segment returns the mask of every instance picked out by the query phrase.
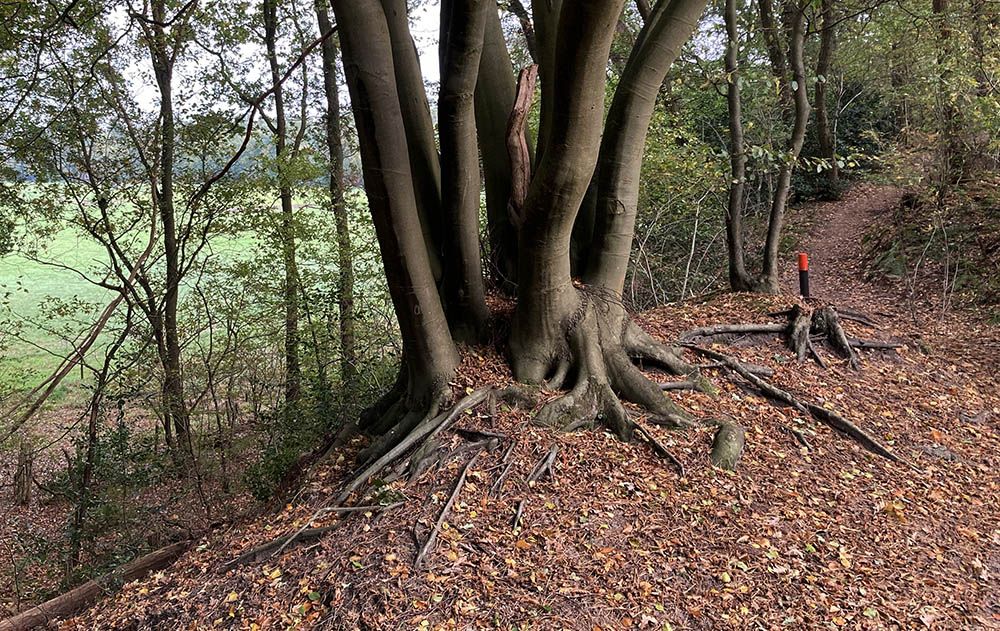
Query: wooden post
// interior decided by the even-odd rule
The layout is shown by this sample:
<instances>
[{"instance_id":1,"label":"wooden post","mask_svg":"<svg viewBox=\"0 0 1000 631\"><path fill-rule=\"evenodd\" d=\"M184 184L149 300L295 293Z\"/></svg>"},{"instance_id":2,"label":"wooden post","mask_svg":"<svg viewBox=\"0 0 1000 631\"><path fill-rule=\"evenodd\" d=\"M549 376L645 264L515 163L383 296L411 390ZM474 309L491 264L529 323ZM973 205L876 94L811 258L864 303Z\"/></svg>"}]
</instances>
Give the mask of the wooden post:
<instances>
[{"instance_id":1,"label":"wooden post","mask_svg":"<svg viewBox=\"0 0 1000 631\"><path fill-rule=\"evenodd\" d=\"M800 286L800 294L805 298L809 298L810 294L809 285L809 270L808 255L804 252L800 252L798 256L799 282Z\"/></svg>"}]
</instances>

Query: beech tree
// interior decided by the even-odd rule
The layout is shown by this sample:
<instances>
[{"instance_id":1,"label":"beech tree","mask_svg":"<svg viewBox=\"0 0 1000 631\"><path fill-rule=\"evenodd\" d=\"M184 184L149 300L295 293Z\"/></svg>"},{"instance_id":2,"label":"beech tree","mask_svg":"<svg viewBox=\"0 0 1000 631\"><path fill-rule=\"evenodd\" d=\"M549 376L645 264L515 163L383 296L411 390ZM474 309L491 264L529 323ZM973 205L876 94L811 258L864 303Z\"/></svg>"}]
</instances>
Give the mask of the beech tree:
<instances>
[{"instance_id":1,"label":"beech tree","mask_svg":"<svg viewBox=\"0 0 1000 631\"><path fill-rule=\"evenodd\" d=\"M516 232L517 287L509 340L509 363L518 381L568 390L538 413L541 422L579 426L600 421L626 440L634 428L620 399L638 403L667 423L686 425L687 419L631 361L637 359L655 362L677 373L694 373L673 349L660 345L633 323L620 300L635 223L641 161L647 128L665 74L696 27L705 0L663 0L654 6L631 52L605 118L605 91L610 49L625 0L598 0L580 4L546 0L533 3L533 25L541 86L540 125L523 203L512 194L504 222ZM478 252L478 167L473 140L483 156L496 155L496 135L470 132L477 124L470 94L513 79L513 68L485 73L481 50L494 5L475 0L449 0L442 5L441 90L441 165L428 164L434 145L426 104L413 55L402 0L333 0L359 141L365 187L403 340L403 365L395 387L369 412L362 426L379 437L365 455L371 460L389 451L448 401L448 386L460 359L456 343L470 340L469 331L483 325L482 268ZM575 222L592 179L596 186L597 212L587 267L575 279L571 272L570 245ZM507 139L512 148L524 140L523 116L513 116ZM525 72L518 87L517 103L524 105L533 73ZM440 205L425 203L440 172ZM523 155L513 150L511 168L524 174ZM440 286L434 269L436 256L447 268Z\"/></svg>"}]
</instances>

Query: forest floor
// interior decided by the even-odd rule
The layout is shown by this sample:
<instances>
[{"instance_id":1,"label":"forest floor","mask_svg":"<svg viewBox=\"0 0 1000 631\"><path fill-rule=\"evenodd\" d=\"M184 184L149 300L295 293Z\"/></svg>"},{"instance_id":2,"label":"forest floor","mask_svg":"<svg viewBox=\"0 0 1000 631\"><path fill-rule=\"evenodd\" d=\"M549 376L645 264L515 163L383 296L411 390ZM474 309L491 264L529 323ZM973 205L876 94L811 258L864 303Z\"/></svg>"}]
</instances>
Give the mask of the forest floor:
<instances>
[{"instance_id":1,"label":"forest floor","mask_svg":"<svg viewBox=\"0 0 1000 631\"><path fill-rule=\"evenodd\" d=\"M1000 330L971 310L941 313L931 278L920 292L899 281L865 281L859 239L900 196L895 189L860 185L841 202L811 205L798 212L812 226L801 247L811 253L814 297L871 314L878 326L844 323L850 335L900 342L896 351L864 351L859 372L822 347L830 368L795 361L779 337L732 340L716 348L775 370L774 383L802 398L836 410L877 437L906 462L893 464L790 408L781 408L709 370L719 395L673 390L667 395L698 416L730 416L747 429L747 448L735 474L710 465L711 429L669 432L647 425L684 467L683 476L642 441L624 444L602 430L560 433L530 424L531 412L502 406L492 415L483 406L468 412L458 426L503 435L499 450L479 455L442 526L436 547L419 567L413 563L471 456L468 452L408 484L386 483L354 502L399 507L316 517L351 471L361 438L310 471L303 490L281 510L215 530L170 568L124 587L123 591L63 625L63 629L276 628L728 629L733 628L1000 629L1000 479L995 462L1000 449L1000 384L994 360L1000 352ZM662 307L636 317L651 334L668 341L694 327L710 323L774 321L769 314L795 304L796 277L790 260L785 296L730 295ZM477 349L467 351L454 387L457 396L485 386L506 387L511 377L499 353ZM247 563L230 563L248 549L308 525L335 527L324 536ZM558 446L552 476L526 481L554 444ZM509 476L497 491L509 443ZM794 440L789 427L808 439L809 448Z\"/></svg>"}]
</instances>

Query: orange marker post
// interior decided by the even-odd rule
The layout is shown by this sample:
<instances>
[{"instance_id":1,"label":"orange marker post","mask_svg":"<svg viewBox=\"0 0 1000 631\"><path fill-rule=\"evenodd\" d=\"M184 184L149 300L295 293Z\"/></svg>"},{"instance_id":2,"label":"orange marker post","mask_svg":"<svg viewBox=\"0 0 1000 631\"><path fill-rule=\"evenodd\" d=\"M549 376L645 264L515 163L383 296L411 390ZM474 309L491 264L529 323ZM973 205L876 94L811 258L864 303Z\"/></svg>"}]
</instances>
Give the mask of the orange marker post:
<instances>
[{"instance_id":1,"label":"orange marker post","mask_svg":"<svg viewBox=\"0 0 1000 631\"><path fill-rule=\"evenodd\" d=\"M799 274L800 294L805 298L809 298L809 268L808 255L804 252L800 252L798 255L798 266Z\"/></svg>"}]
</instances>

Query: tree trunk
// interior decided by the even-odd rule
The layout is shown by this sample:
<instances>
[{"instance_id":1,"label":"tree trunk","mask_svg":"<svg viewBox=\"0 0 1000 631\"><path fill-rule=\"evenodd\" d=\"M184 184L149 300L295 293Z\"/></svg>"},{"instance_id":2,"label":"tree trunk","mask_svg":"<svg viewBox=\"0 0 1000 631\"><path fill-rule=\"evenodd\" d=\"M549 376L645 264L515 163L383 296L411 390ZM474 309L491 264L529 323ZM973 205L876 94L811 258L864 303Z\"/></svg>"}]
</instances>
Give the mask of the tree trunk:
<instances>
[{"instance_id":1,"label":"tree trunk","mask_svg":"<svg viewBox=\"0 0 1000 631\"><path fill-rule=\"evenodd\" d=\"M14 504L20 506L28 506L31 501L33 485L33 475L34 453L30 443L27 439L22 438L19 443L18 456L13 482L14 490Z\"/></svg>"},{"instance_id":2,"label":"tree trunk","mask_svg":"<svg viewBox=\"0 0 1000 631\"><path fill-rule=\"evenodd\" d=\"M357 128L367 195L391 295L401 330L406 376L406 406L411 409L432 407L442 395L458 364L458 354L451 337L438 294L423 235L407 147L399 139L408 137L404 124L404 113L397 88L399 67L394 68L394 53L386 11L378 0L334 0L333 7L340 26L343 59ZM378 424L398 427L398 435L420 420L416 418L395 418Z\"/></svg>"},{"instance_id":3,"label":"tree trunk","mask_svg":"<svg viewBox=\"0 0 1000 631\"><path fill-rule=\"evenodd\" d=\"M389 30L396 90L402 114L405 134L396 140L405 139L411 166L411 170L421 228L435 279L440 280L442 276L441 247L444 237L445 228L442 215L440 158L435 144L434 127L423 81L416 47L410 34L406 5L406 0L381 0Z\"/></svg>"},{"instance_id":4,"label":"tree trunk","mask_svg":"<svg viewBox=\"0 0 1000 631\"><path fill-rule=\"evenodd\" d=\"M520 0L510 0L509 5L509 9L519 20L526 43L529 54L534 63L538 64L538 50L535 32L531 17Z\"/></svg>"},{"instance_id":5,"label":"tree trunk","mask_svg":"<svg viewBox=\"0 0 1000 631\"><path fill-rule=\"evenodd\" d=\"M486 0L442 0L440 49L441 63L441 80L438 107L438 122L441 148L442 204L445 223L448 229L443 240L444 258L448 263L444 271L443 298L452 334L456 341L474 343L484 335L489 316L485 301L485 287L482 270L479 239L480 175L474 98L481 59L487 10L496 13Z\"/></svg>"},{"instance_id":6,"label":"tree trunk","mask_svg":"<svg viewBox=\"0 0 1000 631\"><path fill-rule=\"evenodd\" d=\"M593 245L585 278L586 282L609 290L616 296L621 296L630 257L638 203L640 171L648 128L664 78L681 49L696 27L705 3L698 1L669 0L659 2L641 32L625 67L607 116L597 170L597 196Z\"/></svg>"},{"instance_id":7,"label":"tree trunk","mask_svg":"<svg viewBox=\"0 0 1000 631\"><path fill-rule=\"evenodd\" d=\"M738 0L726 0L724 15L727 37L727 45L725 57L727 84L728 125L730 138L729 153L731 173L726 214L726 226L729 282L732 291L751 291L754 285L746 269L743 227L743 209L746 178L746 159L742 121L742 108L739 63Z\"/></svg>"},{"instance_id":8,"label":"tree trunk","mask_svg":"<svg viewBox=\"0 0 1000 631\"><path fill-rule=\"evenodd\" d=\"M829 83L832 61L836 47L836 15L833 0L822 0L821 14L822 18L822 28L820 34L820 45L816 67L817 81L815 88L814 103L816 118L817 138L820 156L829 161L830 165L825 174L831 187L831 192L835 192L839 179L839 169L835 155L836 143L828 114L826 89Z\"/></svg>"},{"instance_id":9,"label":"tree trunk","mask_svg":"<svg viewBox=\"0 0 1000 631\"><path fill-rule=\"evenodd\" d=\"M475 92L475 105L476 125L484 172L488 230L490 275L495 287L512 294L516 285L517 232L510 220L508 211L512 190L511 164L506 147L507 123L515 102L516 83L510 56L503 34L498 12L491 7L487 12L483 46Z\"/></svg>"},{"instance_id":10,"label":"tree trunk","mask_svg":"<svg viewBox=\"0 0 1000 631\"><path fill-rule=\"evenodd\" d=\"M559 19L561 14L562 0L532 0L532 14L534 23L537 52L534 58L539 67L539 77L541 92L538 133L535 155L536 164L540 164L548 143L548 137L553 124L554 90L557 68L556 63L557 33L559 29Z\"/></svg>"},{"instance_id":11,"label":"tree trunk","mask_svg":"<svg viewBox=\"0 0 1000 631\"><path fill-rule=\"evenodd\" d=\"M788 61L786 57L785 48L782 43L781 30L775 20L772 0L758 0L758 9L761 27L761 31L773 75L778 83L779 89L779 99L783 107L791 108L792 97L787 78L787 71ZM797 0L782 0L787 3L793 3Z\"/></svg>"},{"instance_id":12,"label":"tree trunk","mask_svg":"<svg viewBox=\"0 0 1000 631\"><path fill-rule=\"evenodd\" d=\"M339 274L337 292L340 352L340 371L342 384L351 384L357 372L356 367L353 254L348 213L344 198L344 155L341 137L340 104L337 76L337 46L331 36L322 42L324 88L326 99L326 135L330 164L330 177L329 184L331 204L335 222L338 254L338 266ZM315 7L319 28L321 35L330 32L331 26L327 8L327 0L317 0Z\"/></svg>"},{"instance_id":13,"label":"tree trunk","mask_svg":"<svg viewBox=\"0 0 1000 631\"><path fill-rule=\"evenodd\" d=\"M545 139L545 150L538 153L538 165L525 202L525 222L521 230L518 299L511 340L514 376L527 383L541 383L547 376L565 347L563 321L579 307L579 299L572 283L570 267L570 240L574 222L595 168L600 143L603 113L605 70L612 37L624 0L603 0L585 4L540 20L535 12L541 50L552 49L552 56L543 53L540 73L543 84L543 117L546 111L545 100L549 95L548 131L539 134ZM578 33L579 37L560 40L555 47L554 18L558 18L559 33Z\"/></svg>"},{"instance_id":14,"label":"tree trunk","mask_svg":"<svg viewBox=\"0 0 1000 631\"><path fill-rule=\"evenodd\" d=\"M285 404L292 407L299 401L301 386L301 377L298 324L299 318L299 280L296 259L295 228L291 185L288 173L288 161L293 157L287 146L287 126L281 77L276 51L277 13L277 0L263 0L265 42L271 78L275 109L275 152L281 211L281 220L279 238L281 246L284 271L283 291L285 364Z\"/></svg>"},{"instance_id":15,"label":"tree trunk","mask_svg":"<svg viewBox=\"0 0 1000 631\"><path fill-rule=\"evenodd\" d=\"M793 95L793 126L771 205L767 236L764 249L763 273L759 281L759 291L777 294L780 290L778 272L778 262L780 238L783 227L784 216L791 190L791 177L804 141L810 109L808 98L804 60L805 20L804 4L797 4L798 0L793 0L785 12L788 22L785 26L789 39L789 62L792 71ZM769 0L761 0L761 4L766 4Z\"/></svg>"},{"instance_id":16,"label":"tree trunk","mask_svg":"<svg viewBox=\"0 0 1000 631\"><path fill-rule=\"evenodd\" d=\"M173 63L174 55L163 26L166 21L165 0L154 0L151 5L152 21L148 41L155 78L160 92L160 185L158 190L154 188L154 205L158 209L162 225L165 274L165 285L162 306L162 330L164 383L162 387L165 423L172 425L177 442L184 449L188 443L189 419L181 369L181 351L178 330L177 314L181 273L180 249L177 238L175 219L173 177L175 140L175 129L172 93Z\"/></svg>"}]
</instances>

